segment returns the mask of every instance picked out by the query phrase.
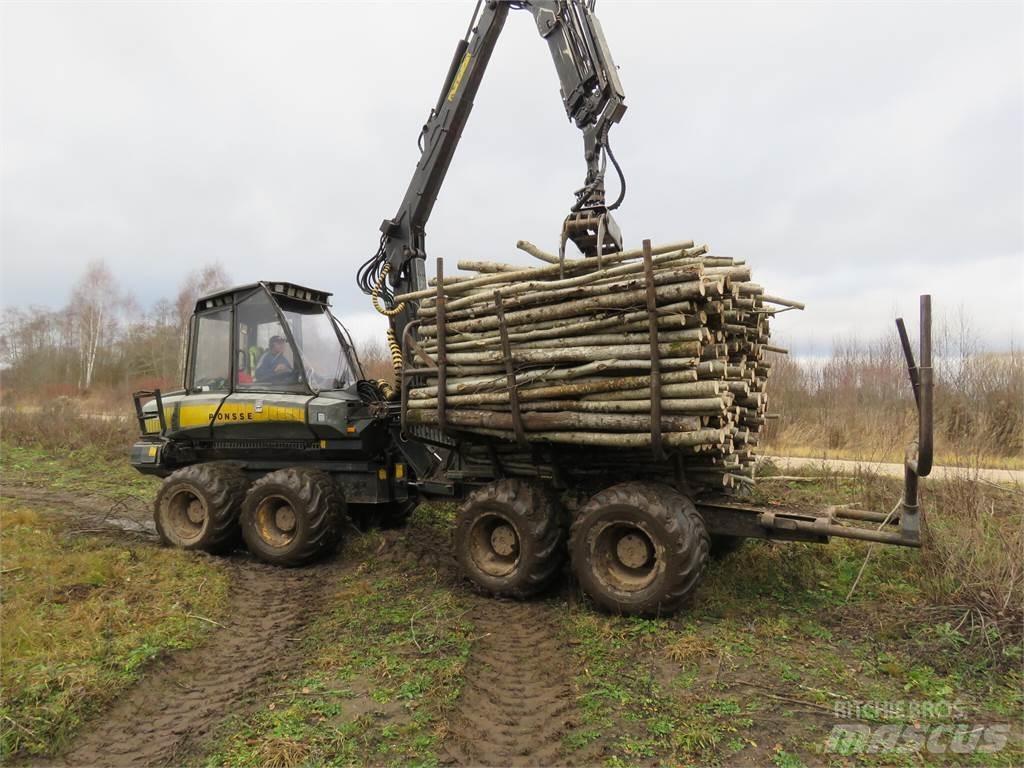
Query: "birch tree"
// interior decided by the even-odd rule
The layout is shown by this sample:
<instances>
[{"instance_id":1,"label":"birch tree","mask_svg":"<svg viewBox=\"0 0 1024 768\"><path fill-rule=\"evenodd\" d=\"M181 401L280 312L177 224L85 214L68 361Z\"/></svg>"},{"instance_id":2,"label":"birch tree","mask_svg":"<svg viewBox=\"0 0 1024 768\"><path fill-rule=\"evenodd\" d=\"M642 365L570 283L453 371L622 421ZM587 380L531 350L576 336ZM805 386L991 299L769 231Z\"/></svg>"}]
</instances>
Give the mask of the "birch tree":
<instances>
[{"instance_id":1,"label":"birch tree","mask_svg":"<svg viewBox=\"0 0 1024 768\"><path fill-rule=\"evenodd\" d=\"M88 391L92 384L98 354L104 345L112 341L116 327L116 314L122 297L115 278L102 259L89 263L86 271L76 284L72 292L69 313L72 319L79 360L78 385L80 392Z\"/></svg>"}]
</instances>

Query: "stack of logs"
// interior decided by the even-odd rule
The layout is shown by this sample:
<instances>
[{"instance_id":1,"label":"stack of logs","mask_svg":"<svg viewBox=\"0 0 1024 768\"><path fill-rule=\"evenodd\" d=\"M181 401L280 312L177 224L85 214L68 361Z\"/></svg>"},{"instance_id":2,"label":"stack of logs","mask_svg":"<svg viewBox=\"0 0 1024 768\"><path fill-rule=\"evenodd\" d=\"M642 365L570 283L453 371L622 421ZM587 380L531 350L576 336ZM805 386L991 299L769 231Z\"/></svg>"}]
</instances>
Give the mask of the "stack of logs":
<instances>
[{"instance_id":1,"label":"stack of logs","mask_svg":"<svg viewBox=\"0 0 1024 768\"><path fill-rule=\"evenodd\" d=\"M659 461L681 453L688 478L701 484L729 487L752 475L755 449L768 413L767 381L772 366L765 353L786 351L769 345L769 322L775 313L804 305L766 294L743 261L710 255L706 247L683 242L582 259L559 259L523 241L518 246L548 264L532 268L492 262L460 261L458 267L476 274L445 277L440 259L434 288L397 297L399 301L418 301L417 321L404 365L425 371L410 377L403 410L406 425L425 425L517 441L525 450L532 442L647 450Z\"/></svg>"}]
</instances>

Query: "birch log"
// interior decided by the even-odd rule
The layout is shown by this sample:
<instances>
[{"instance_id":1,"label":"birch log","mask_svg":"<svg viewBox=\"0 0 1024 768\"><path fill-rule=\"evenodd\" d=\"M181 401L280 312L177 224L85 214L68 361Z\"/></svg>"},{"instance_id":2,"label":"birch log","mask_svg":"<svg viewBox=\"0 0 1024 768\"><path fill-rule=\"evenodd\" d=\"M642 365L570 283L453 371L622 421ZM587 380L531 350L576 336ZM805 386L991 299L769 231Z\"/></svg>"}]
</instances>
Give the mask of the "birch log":
<instances>
[{"instance_id":1,"label":"birch log","mask_svg":"<svg viewBox=\"0 0 1024 768\"><path fill-rule=\"evenodd\" d=\"M416 374L407 380L404 415L408 428L439 426L481 439L516 442L518 425L526 442L613 450L650 448L652 426L658 426L665 449L681 456L688 479L699 486L729 487L750 480L769 402L766 389L772 366L766 355L786 351L769 343L771 318L779 311L804 308L802 303L773 296L752 280L752 270L745 262L709 254L707 247L684 241L652 248L650 284L646 279L639 249L593 258L560 259L535 245L521 240L516 246L544 264L528 268L494 261L461 261L459 267L472 273L446 278L441 285L445 298L445 420L440 424L438 357L441 351L437 325L436 288L396 297L417 303L418 349L404 364ZM530 457L516 453L509 460L516 466L529 466ZM661 371L652 390L651 371L655 354ZM510 384L515 388L518 418L514 415ZM652 411L661 411L657 425L652 424ZM495 311L499 295L504 321Z\"/></svg>"}]
</instances>

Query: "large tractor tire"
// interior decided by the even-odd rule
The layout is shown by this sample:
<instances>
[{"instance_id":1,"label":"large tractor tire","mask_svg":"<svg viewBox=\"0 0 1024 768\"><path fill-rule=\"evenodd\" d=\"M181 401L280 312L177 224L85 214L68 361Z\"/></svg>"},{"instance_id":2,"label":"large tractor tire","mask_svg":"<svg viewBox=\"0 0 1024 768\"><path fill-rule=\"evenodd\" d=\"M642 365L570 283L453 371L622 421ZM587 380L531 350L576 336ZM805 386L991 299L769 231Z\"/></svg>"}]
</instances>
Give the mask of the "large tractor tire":
<instances>
[{"instance_id":1,"label":"large tractor tire","mask_svg":"<svg viewBox=\"0 0 1024 768\"><path fill-rule=\"evenodd\" d=\"M248 483L245 473L238 467L229 463L214 462L191 465L178 470L165 479L155 501L154 518L158 535L163 543L186 550L197 550L218 554L232 550L238 543L238 519Z\"/></svg>"},{"instance_id":2,"label":"large tractor tire","mask_svg":"<svg viewBox=\"0 0 1024 768\"><path fill-rule=\"evenodd\" d=\"M494 595L522 599L540 592L552 582L564 561L565 527L559 503L552 492L538 484L516 479L505 479L491 483L471 493L458 512L454 536L456 556L462 573L481 589Z\"/></svg>"},{"instance_id":3,"label":"large tractor tire","mask_svg":"<svg viewBox=\"0 0 1024 768\"><path fill-rule=\"evenodd\" d=\"M703 522L692 501L667 485L642 482L628 482L613 486L596 494L579 510L572 526L569 548L573 570L584 592L601 608L610 612L643 616L661 616L671 614L683 606L701 580L708 560L709 538Z\"/></svg>"},{"instance_id":4,"label":"large tractor tire","mask_svg":"<svg viewBox=\"0 0 1024 768\"><path fill-rule=\"evenodd\" d=\"M271 564L288 567L303 565L334 551L340 542L345 513L344 494L328 473L319 470L300 468L286 468L269 473L255 482L246 495L241 514L242 535L250 552L260 560Z\"/></svg>"}]
</instances>

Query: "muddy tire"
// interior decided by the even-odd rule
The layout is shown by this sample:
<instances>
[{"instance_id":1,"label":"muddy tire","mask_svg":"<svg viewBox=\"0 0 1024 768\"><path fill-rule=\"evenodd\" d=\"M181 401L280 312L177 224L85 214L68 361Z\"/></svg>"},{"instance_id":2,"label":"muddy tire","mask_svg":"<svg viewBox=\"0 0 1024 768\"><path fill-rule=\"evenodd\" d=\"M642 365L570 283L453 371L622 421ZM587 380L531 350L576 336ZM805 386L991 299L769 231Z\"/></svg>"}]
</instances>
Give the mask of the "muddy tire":
<instances>
[{"instance_id":1,"label":"muddy tire","mask_svg":"<svg viewBox=\"0 0 1024 768\"><path fill-rule=\"evenodd\" d=\"M191 465L178 470L165 479L155 499L154 519L158 535L164 544L187 550L197 550L217 554L229 551L239 544L238 519L248 484L245 474L239 467L226 463L213 462Z\"/></svg>"},{"instance_id":2,"label":"muddy tire","mask_svg":"<svg viewBox=\"0 0 1024 768\"><path fill-rule=\"evenodd\" d=\"M255 482L247 493L242 507L241 522L242 535L250 552L263 562L286 567L303 565L334 551L340 541L345 512L344 494L328 473L317 470L298 468L288 468L271 472Z\"/></svg>"},{"instance_id":3,"label":"muddy tire","mask_svg":"<svg viewBox=\"0 0 1024 768\"><path fill-rule=\"evenodd\" d=\"M569 548L573 570L583 590L599 607L610 612L643 616L669 615L682 607L701 580L708 560L709 538L703 522L692 501L669 486L642 482L628 482L613 486L595 495L579 510L572 526Z\"/></svg>"},{"instance_id":4,"label":"muddy tire","mask_svg":"<svg viewBox=\"0 0 1024 768\"><path fill-rule=\"evenodd\" d=\"M455 552L462 574L483 590L494 595L522 599L536 594L549 585L558 573L565 557L565 526L559 503L552 492L538 484L516 479L507 479L493 482L473 492L459 509L454 535Z\"/></svg>"}]
</instances>

